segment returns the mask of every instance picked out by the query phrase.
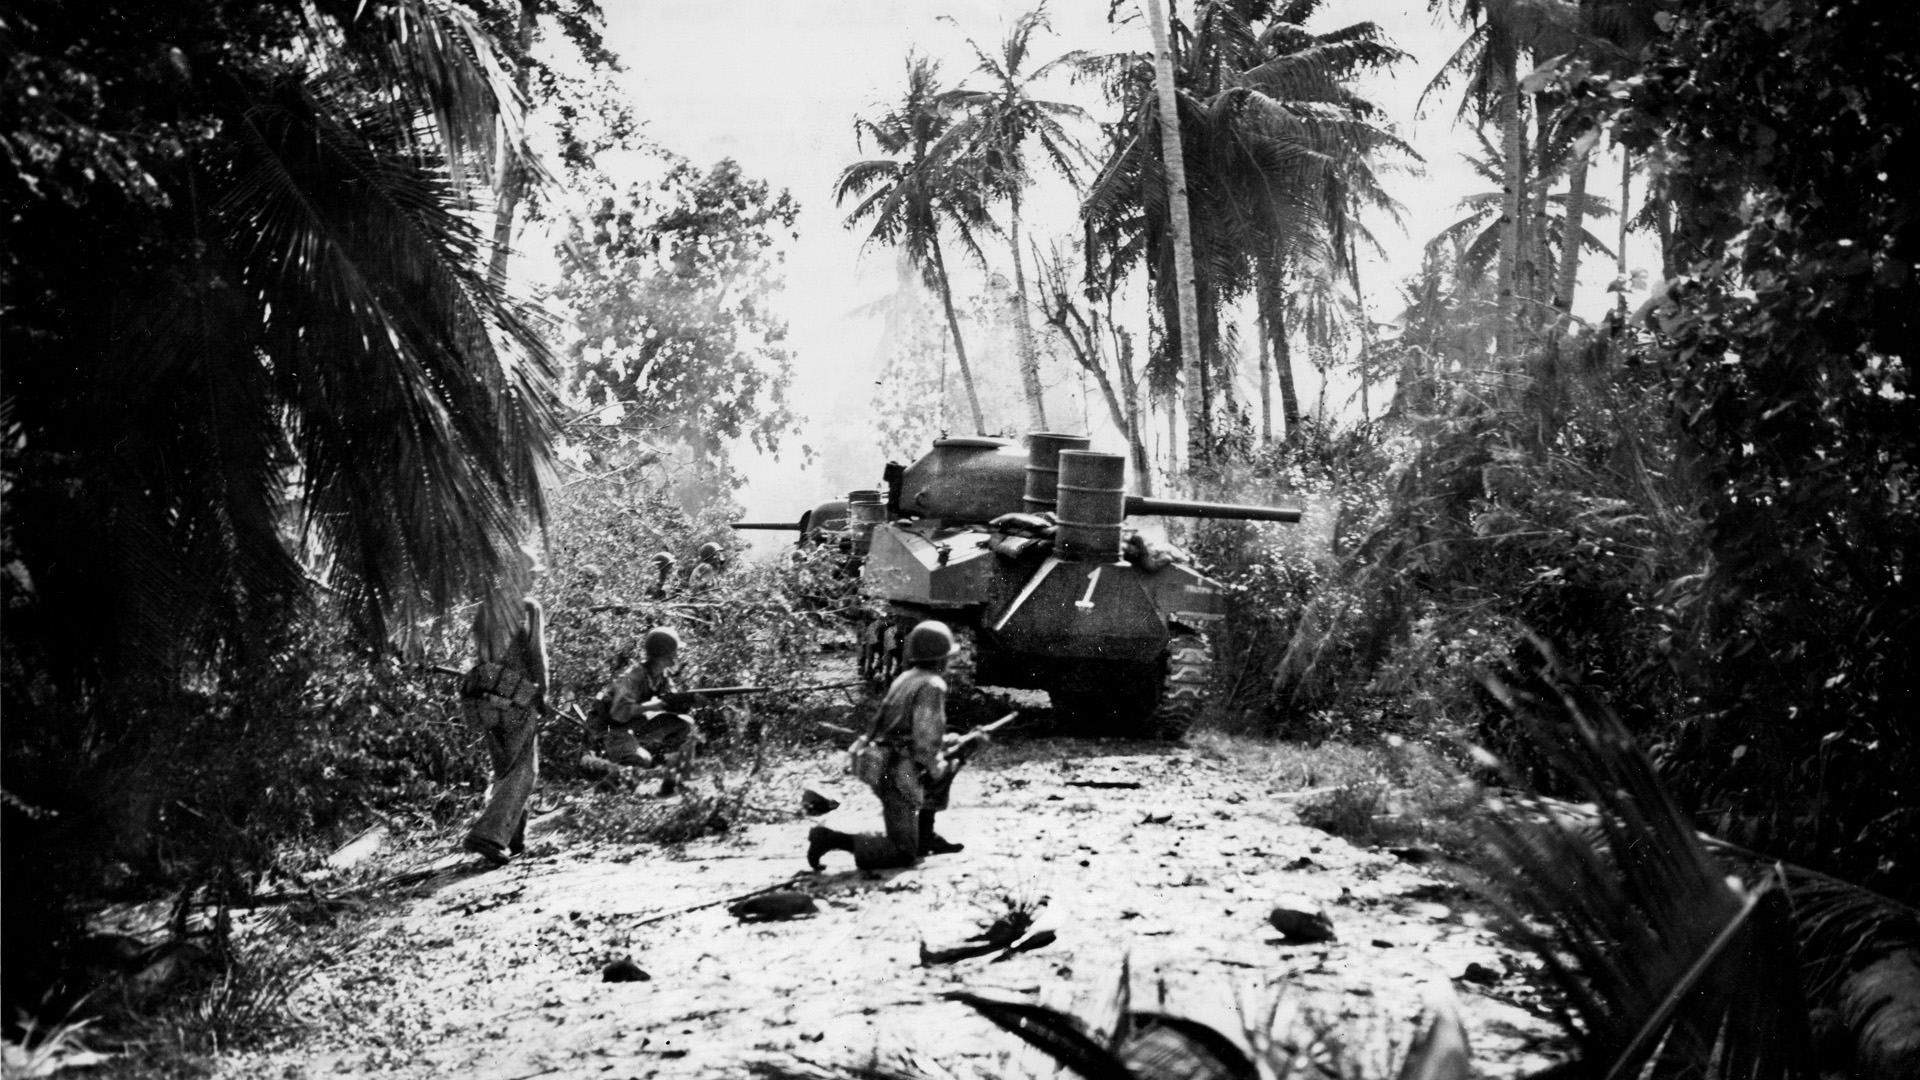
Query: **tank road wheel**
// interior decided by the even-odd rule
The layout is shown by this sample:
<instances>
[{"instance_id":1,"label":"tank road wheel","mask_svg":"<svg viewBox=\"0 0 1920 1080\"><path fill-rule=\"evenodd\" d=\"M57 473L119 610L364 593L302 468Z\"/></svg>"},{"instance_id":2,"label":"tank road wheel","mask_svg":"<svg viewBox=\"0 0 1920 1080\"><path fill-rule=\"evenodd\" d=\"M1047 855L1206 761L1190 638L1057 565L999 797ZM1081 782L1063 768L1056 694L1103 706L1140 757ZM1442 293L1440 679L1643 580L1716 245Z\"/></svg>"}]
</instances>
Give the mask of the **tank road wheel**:
<instances>
[{"instance_id":1,"label":"tank road wheel","mask_svg":"<svg viewBox=\"0 0 1920 1080\"><path fill-rule=\"evenodd\" d=\"M948 660L944 677L948 685L949 700L969 698L974 694L977 665L976 643L972 627L950 624L954 642L954 649Z\"/></svg>"},{"instance_id":2,"label":"tank road wheel","mask_svg":"<svg viewBox=\"0 0 1920 1080\"><path fill-rule=\"evenodd\" d=\"M1157 706L1142 724L1141 734L1145 737L1169 741L1181 740L1201 715L1210 697L1214 660L1211 644L1201 634L1178 634L1169 641L1166 673L1161 685Z\"/></svg>"}]
</instances>

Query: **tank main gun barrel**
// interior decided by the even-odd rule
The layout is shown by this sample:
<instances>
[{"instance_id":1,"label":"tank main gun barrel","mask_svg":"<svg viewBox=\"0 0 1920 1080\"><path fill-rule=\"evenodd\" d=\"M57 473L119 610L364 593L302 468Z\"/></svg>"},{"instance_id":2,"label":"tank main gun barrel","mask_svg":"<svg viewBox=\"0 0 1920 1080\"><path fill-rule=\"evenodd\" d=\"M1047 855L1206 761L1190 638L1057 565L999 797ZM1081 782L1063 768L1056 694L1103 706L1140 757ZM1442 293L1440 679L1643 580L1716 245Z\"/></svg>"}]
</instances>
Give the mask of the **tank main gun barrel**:
<instances>
[{"instance_id":1,"label":"tank main gun barrel","mask_svg":"<svg viewBox=\"0 0 1920 1080\"><path fill-rule=\"evenodd\" d=\"M1151 515L1296 523L1302 519L1302 510L1295 507L1275 507L1179 500L1158 499L1128 494L1125 500L1125 511L1130 516Z\"/></svg>"},{"instance_id":2,"label":"tank main gun barrel","mask_svg":"<svg viewBox=\"0 0 1920 1080\"><path fill-rule=\"evenodd\" d=\"M731 522L728 526L735 530L787 531L798 532L803 528L799 522Z\"/></svg>"}]
</instances>

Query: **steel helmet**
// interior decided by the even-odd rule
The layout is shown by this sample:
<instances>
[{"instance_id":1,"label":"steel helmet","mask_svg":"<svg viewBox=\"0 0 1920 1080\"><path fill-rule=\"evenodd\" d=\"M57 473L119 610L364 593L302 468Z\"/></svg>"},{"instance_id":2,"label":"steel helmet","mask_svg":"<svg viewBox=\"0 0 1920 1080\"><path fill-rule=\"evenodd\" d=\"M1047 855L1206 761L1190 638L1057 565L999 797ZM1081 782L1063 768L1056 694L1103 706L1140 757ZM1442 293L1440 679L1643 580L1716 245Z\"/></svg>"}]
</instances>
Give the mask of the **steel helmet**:
<instances>
[{"instance_id":1,"label":"steel helmet","mask_svg":"<svg viewBox=\"0 0 1920 1080\"><path fill-rule=\"evenodd\" d=\"M701 561L710 562L716 560L720 554L720 550L717 544L709 542L704 544L698 549L697 556Z\"/></svg>"},{"instance_id":2,"label":"steel helmet","mask_svg":"<svg viewBox=\"0 0 1920 1080\"><path fill-rule=\"evenodd\" d=\"M642 642L642 653L645 658L676 658L682 642L676 632L667 627L658 627L646 632Z\"/></svg>"},{"instance_id":3,"label":"steel helmet","mask_svg":"<svg viewBox=\"0 0 1920 1080\"><path fill-rule=\"evenodd\" d=\"M665 551L659 551L652 556L652 561L656 566L663 567L670 567L675 561L671 554Z\"/></svg>"},{"instance_id":4,"label":"steel helmet","mask_svg":"<svg viewBox=\"0 0 1920 1080\"><path fill-rule=\"evenodd\" d=\"M904 641L903 654L905 662L911 664L939 660L949 657L955 649L954 637L946 624L937 620L928 620L915 625L908 633Z\"/></svg>"}]
</instances>

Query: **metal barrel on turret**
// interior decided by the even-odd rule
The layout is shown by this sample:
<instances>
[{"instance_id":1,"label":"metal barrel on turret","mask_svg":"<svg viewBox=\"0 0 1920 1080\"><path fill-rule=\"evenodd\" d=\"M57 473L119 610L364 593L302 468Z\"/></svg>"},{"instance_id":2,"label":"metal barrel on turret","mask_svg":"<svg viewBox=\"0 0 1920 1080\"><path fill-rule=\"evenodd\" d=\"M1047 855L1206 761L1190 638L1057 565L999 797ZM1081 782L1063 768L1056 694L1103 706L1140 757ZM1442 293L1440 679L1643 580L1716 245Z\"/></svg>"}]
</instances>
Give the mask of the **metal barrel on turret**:
<instances>
[{"instance_id":1,"label":"metal barrel on turret","mask_svg":"<svg viewBox=\"0 0 1920 1080\"><path fill-rule=\"evenodd\" d=\"M864 556L869 551L874 529L887 520L884 492L871 489L861 489L848 492L846 526L853 553Z\"/></svg>"},{"instance_id":2,"label":"metal barrel on turret","mask_svg":"<svg viewBox=\"0 0 1920 1080\"><path fill-rule=\"evenodd\" d=\"M753 530L772 531L783 531L800 532L803 526L797 522L731 522L728 526L734 530L749 531Z\"/></svg>"},{"instance_id":3,"label":"metal barrel on turret","mask_svg":"<svg viewBox=\"0 0 1920 1080\"><path fill-rule=\"evenodd\" d=\"M1128 494L1124 502L1125 513L1130 516L1152 515L1181 517L1297 523L1302 519L1302 510L1296 507L1277 507L1152 498Z\"/></svg>"},{"instance_id":4,"label":"metal barrel on turret","mask_svg":"<svg viewBox=\"0 0 1920 1080\"><path fill-rule=\"evenodd\" d=\"M1063 451L1086 451L1091 443L1087 436L1035 431L1027 436L1028 450L1022 505L1023 512L1034 514L1055 511L1057 503L1059 456Z\"/></svg>"},{"instance_id":5,"label":"metal barrel on turret","mask_svg":"<svg viewBox=\"0 0 1920 1080\"><path fill-rule=\"evenodd\" d=\"M1119 455L1082 450L1061 450L1058 454L1056 549L1064 559L1097 559L1117 556L1121 552L1125 496L1125 459Z\"/></svg>"}]
</instances>

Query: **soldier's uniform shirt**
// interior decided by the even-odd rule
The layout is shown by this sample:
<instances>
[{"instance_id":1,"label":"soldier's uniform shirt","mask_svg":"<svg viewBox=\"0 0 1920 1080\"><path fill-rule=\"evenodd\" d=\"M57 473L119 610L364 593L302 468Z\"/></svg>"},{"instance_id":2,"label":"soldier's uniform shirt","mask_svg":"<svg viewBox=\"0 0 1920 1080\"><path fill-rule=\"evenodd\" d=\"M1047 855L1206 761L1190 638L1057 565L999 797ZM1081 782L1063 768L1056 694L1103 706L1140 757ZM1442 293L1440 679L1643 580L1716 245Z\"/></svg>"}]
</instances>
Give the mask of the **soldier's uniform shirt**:
<instances>
[{"instance_id":1,"label":"soldier's uniform shirt","mask_svg":"<svg viewBox=\"0 0 1920 1080\"><path fill-rule=\"evenodd\" d=\"M636 710L640 704L672 692L670 675L663 673L656 676L643 661L634 664L614 679L595 706L596 719L607 729L607 754L615 764L638 765L647 763L637 751L643 749L655 756L680 751L690 751L693 738L692 720L684 715L665 711L641 713ZM683 752L681 766L688 764Z\"/></svg>"},{"instance_id":2,"label":"soldier's uniform shirt","mask_svg":"<svg viewBox=\"0 0 1920 1080\"><path fill-rule=\"evenodd\" d=\"M945 784L936 783L943 769L942 752L946 732L945 701L949 687L941 674L926 668L910 667L896 677L882 701L876 739L918 768L919 778L932 796L937 791L938 805L927 805L927 809L945 809Z\"/></svg>"},{"instance_id":3,"label":"soldier's uniform shirt","mask_svg":"<svg viewBox=\"0 0 1920 1080\"><path fill-rule=\"evenodd\" d=\"M627 725L636 719L635 709L640 704L672 691L670 676L664 673L656 677L644 662L634 664L613 679L597 705L603 723L611 725Z\"/></svg>"},{"instance_id":4,"label":"soldier's uniform shirt","mask_svg":"<svg viewBox=\"0 0 1920 1080\"><path fill-rule=\"evenodd\" d=\"M886 839L893 850L894 860L887 860L885 853L855 852L862 864L910 864L917 859L921 841L920 813L924 810L946 809L950 777L945 774L941 753L946 732L945 703L948 688L944 677L928 668L910 667L897 676L882 701L875 729L875 741L889 747L888 762L875 791L882 803Z\"/></svg>"}]
</instances>

